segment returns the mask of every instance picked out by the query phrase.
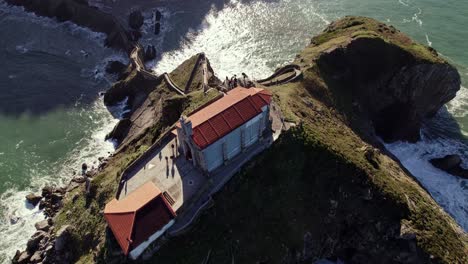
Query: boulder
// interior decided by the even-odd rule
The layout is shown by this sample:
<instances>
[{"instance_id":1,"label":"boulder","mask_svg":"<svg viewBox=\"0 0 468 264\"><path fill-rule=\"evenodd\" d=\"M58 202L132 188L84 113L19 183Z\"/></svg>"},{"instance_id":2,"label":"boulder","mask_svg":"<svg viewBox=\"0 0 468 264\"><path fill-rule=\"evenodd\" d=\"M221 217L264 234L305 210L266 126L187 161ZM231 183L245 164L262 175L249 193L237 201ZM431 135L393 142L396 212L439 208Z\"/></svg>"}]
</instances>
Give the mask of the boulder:
<instances>
[{"instance_id":1,"label":"boulder","mask_svg":"<svg viewBox=\"0 0 468 264\"><path fill-rule=\"evenodd\" d=\"M159 22L157 22L156 24L155 22L154 29L154 34L157 35L161 32L160 31L161 26Z\"/></svg>"},{"instance_id":2,"label":"boulder","mask_svg":"<svg viewBox=\"0 0 468 264\"><path fill-rule=\"evenodd\" d=\"M436 167L442 170L450 170L457 167L461 165L462 160L461 160L460 156L456 155L448 155L442 158L438 158L430 160L431 164Z\"/></svg>"},{"instance_id":3,"label":"boulder","mask_svg":"<svg viewBox=\"0 0 468 264\"><path fill-rule=\"evenodd\" d=\"M39 203L42 198L43 197L38 195L31 193L26 196L27 203L28 202L34 206L35 206Z\"/></svg>"},{"instance_id":4,"label":"boulder","mask_svg":"<svg viewBox=\"0 0 468 264\"><path fill-rule=\"evenodd\" d=\"M125 118L125 119L120 120L114 128L110 133L106 135L106 140L110 139L114 139L115 140L119 143L125 138L132 124L131 120L129 118Z\"/></svg>"},{"instance_id":5,"label":"boulder","mask_svg":"<svg viewBox=\"0 0 468 264\"><path fill-rule=\"evenodd\" d=\"M160 21L162 17L162 13L158 10L156 10L155 15L155 19L156 21Z\"/></svg>"},{"instance_id":6,"label":"boulder","mask_svg":"<svg viewBox=\"0 0 468 264\"><path fill-rule=\"evenodd\" d=\"M49 222L47 219L41 221L36 223L35 226L36 230L41 231L48 231L50 227Z\"/></svg>"},{"instance_id":7,"label":"boulder","mask_svg":"<svg viewBox=\"0 0 468 264\"><path fill-rule=\"evenodd\" d=\"M38 231L28 240L27 245L27 251L31 253L36 251L38 248L40 241L48 235L46 232L42 231Z\"/></svg>"},{"instance_id":8,"label":"boulder","mask_svg":"<svg viewBox=\"0 0 468 264\"><path fill-rule=\"evenodd\" d=\"M144 59L145 61L149 61L155 59L156 57L156 48L152 45L148 45L145 51Z\"/></svg>"},{"instance_id":9,"label":"boulder","mask_svg":"<svg viewBox=\"0 0 468 264\"><path fill-rule=\"evenodd\" d=\"M55 250L59 252L64 250L65 249L68 242L70 241L71 237L71 233L73 229L73 227L69 225L65 225L57 231L56 235L55 246Z\"/></svg>"},{"instance_id":10,"label":"boulder","mask_svg":"<svg viewBox=\"0 0 468 264\"><path fill-rule=\"evenodd\" d=\"M128 19L129 26L133 29L136 30L140 29L144 22L144 18L141 11L137 10L132 12L131 12Z\"/></svg>"},{"instance_id":11,"label":"boulder","mask_svg":"<svg viewBox=\"0 0 468 264\"><path fill-rule=\"evenodd\" d=\"M456 155L448 155L446 156L441 158L431 159L430 161L433 166L450 174L464 178L468 179L468 169L466 169L461 166L462 162L460 156Z\"/></svg>"},{"instance_id":12,"label":"boulder","mask_svg":"<svg viewBox=\"0 0 468 264\"><path fill-rule=\"evenodd\" d=\"M55 191L53 187L49 186L45 186L42 190L42 197L47 197L49 196Z\"/></svg>"},{"instance_id":13,"label":"boulder","mask_svg":"<svg viewBox=\"0 0 468 264\"><path fill-rule=\"evenodd\" d=\"M41 251L37 251L31 256L30 261L32 263L37 263L41 262L42 258L42 253Z\"/></svg>"},{"instance_id":14,"label":"boulder","mask_svg":"<svg viewBox=\"0 0 468 264\"><path fill-rule=\"evenodd\" d=\"M12 261L12 263L22 264L25 263L29 263L29 260L31 256L29 253L30 252L25 251L21 252L17 251Z\"/></svg>"}]
</instances>

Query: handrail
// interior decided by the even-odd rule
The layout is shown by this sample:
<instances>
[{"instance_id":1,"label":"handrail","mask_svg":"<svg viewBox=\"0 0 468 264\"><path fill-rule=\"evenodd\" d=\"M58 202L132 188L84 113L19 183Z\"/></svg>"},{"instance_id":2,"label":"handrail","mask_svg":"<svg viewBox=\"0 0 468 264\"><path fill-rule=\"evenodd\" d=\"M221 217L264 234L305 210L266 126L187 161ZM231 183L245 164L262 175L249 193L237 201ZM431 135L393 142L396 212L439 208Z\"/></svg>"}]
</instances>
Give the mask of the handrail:
<instances>
[{"instance_id":1,"label":"handrail","mask_svg":"<svg viewBox=\"0 0 468 264\"><path fill-rule=\"evenodd\" d=\"M288 77L276 83L277 84L281 84L292 81L301 76L302 75L302 71L300 71L300 65L291 64L283 67L277 70L270 76L266 78L258 80L256 82L264 85L269 86L268 84L263 84L265 83L272 80L277 77L286 73L290 72L294 72L294 75Z\"/></svg>"},{"instance_id":2,"label":"handrail","mask_svg":"<svg viewBox=\"0 0 468 264\"><path fill-rule=\"evenodd\" d=\"M171 79L168 73L164 73L163 76L166 83L170 88L182 95L185 96L185 94Z\"/></svg>"}]
</instances>

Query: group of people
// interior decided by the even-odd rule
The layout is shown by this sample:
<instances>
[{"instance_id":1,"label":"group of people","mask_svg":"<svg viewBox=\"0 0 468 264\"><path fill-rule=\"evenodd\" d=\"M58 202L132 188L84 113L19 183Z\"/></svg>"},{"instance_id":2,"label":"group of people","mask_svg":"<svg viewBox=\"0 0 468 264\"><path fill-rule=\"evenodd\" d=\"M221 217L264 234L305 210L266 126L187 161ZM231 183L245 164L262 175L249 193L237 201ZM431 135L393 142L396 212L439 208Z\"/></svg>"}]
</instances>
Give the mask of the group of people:
<instances>
[{"instance_id":1,"label":"group of people","mask_svg":"<svg viewBox=\"0 0 468 264\"><path fill-rule=\"evenodd\" d=\"M242 73L242 79L238 79L236 74L234 75L229 79L227 75L226 78L224 82L224 86L227 87L228 90L232 89L240 85L247 88L252 86L253 85L251 81L249 79L247 75L248 74Z\"/></svg>"}]
</instances>

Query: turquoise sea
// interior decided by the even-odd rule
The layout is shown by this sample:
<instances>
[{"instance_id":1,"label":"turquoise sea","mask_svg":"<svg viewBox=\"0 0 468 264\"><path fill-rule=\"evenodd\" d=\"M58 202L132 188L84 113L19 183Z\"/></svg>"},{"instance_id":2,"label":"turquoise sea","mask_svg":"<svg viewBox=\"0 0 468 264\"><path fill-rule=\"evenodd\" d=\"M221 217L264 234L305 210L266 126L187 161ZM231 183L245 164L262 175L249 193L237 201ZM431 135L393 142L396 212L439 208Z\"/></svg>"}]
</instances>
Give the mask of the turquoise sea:
<instances>
[{"instance_id":1,"label":"turquoise sea","mask_svg":"<svg viewBox=\"0 0 468 264\"><path fill-rule=\"evenodd\" d=\"M214 0L202 1L189 0L185 1L162 1L158 6L163 12L162 34L157 37L151 34L150 19L153 9L145 7L146 21L143 40L145 44L155 44L161 55L149 65L159 72L170 71L185 59L198 52L205 52L220 77L244 72L256 78L267 76L280 66L292 60L309 41L312 36L320 32L328 23L345 15L370 16L393 25L420 42L433 47L444 57L457 67L464 82L456 98L432 120L427 121L422 132L423 140L415 144L399 143L386 145L429 191L434 199L468 231L468 182L432 168L427 161L432 157L456 153L463 157L464 165L468 167L468 88L468 57L466 45L468 41L468 1L402 0ZM104 137L117 121L103 105L98 93L108 88L113 79L104 73L105 62L112 59L127 61L122 54L104 47L103 42L104 36L68 23L59 23L52 19L40 18L16 8L8 7L0 0L0 161L0 236L0 262L8 263L15 251L25 247L28 238L34 231L33 222L42 218L41 212L25 203L24 196L31 191L38 191L45 184L60 184L67 181L84 160L90 164L113 149L113 144L104 141ZM93 0L92 4L111 12L117 1Z\"/></svg>"}]
</instances>

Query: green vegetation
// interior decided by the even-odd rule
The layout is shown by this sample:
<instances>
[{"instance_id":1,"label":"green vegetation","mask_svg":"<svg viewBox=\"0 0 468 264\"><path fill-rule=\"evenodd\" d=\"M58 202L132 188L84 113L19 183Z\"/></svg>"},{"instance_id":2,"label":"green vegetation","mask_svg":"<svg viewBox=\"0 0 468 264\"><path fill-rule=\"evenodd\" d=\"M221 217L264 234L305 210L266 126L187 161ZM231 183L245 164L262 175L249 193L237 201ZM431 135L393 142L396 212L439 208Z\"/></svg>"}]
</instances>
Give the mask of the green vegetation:
<instances>
[{"instance_id":1,"label":"green vegetation","mask_svg":"<svg viewBox=\"0 0 468 264\"><path fill-rule=\"evenodd\" d=\"M161 82L154 87L143 87L152 91L148 95L149 100L154 104L161 102L162 115L158 115L158 119L153 120L153 124L126 144L120 147L110 160L107 166L92 179L89 198L84 193L83 188L78 188L67 194L63 208L56 217L55 230L59 230L63 225L71 225L73 229L72 237L73 259L80 263L88 263L93 262L93 255L96 248L100 249L98 260L106 262L108 257L109 244L113 243L106 238L106 223L102 213L106 203L114 198L122 173L129 165L146 151L165 132L176 122L182 113L188 113L217 98L220 93L216 90L212 90L205 94L201 91L194 91L183 97L166 88L165 82ZM132 71L125 82L132 83L134 78L139 77ZM181 83L182 77L173 79ZM195 56L187 61L194 63ZM189 63L185 62L186 68L191 68Z\"/></svg>"},{"instance_id":2,"label":"green vegetation","mask_svg":"<svg viewBox=\"0 0 468 264\"><path fill-rule=\"evenodd\" d=\"M410 38L393 27L385 24L373 19L365 17L356 17L346 17L331 24L327 27L323 33L316 36L310 41L312 45L306 48L302 54L303 56L304 54L307 61L313 60L315 58L321 53L333 47L338 47L342 45L345 45L351 41L361 38L378 38L403 49L409 52L422 61L425 61L433 63L442 63L446 62L442 58L438 57L437 53L431 48L415 42L410 39Z\"/></svg>"},{"instance_id":3,"label":"green vegetation","mask_svg":"<svg viewBox=\"0 0 468 264\"><path fill-rule=\"evenodd\" d=\"M180 65L172 72L170 74L171 78L177 86L183 90L185 90L187 84L190 79L192 72L197 61L200 55L198 54L193 56L189 59L185 61ZM202 88L202 78L201 69L199 66L194 73L195 74L191 84L186 91L196 91Z\"/></svg>"}]
</instances>

